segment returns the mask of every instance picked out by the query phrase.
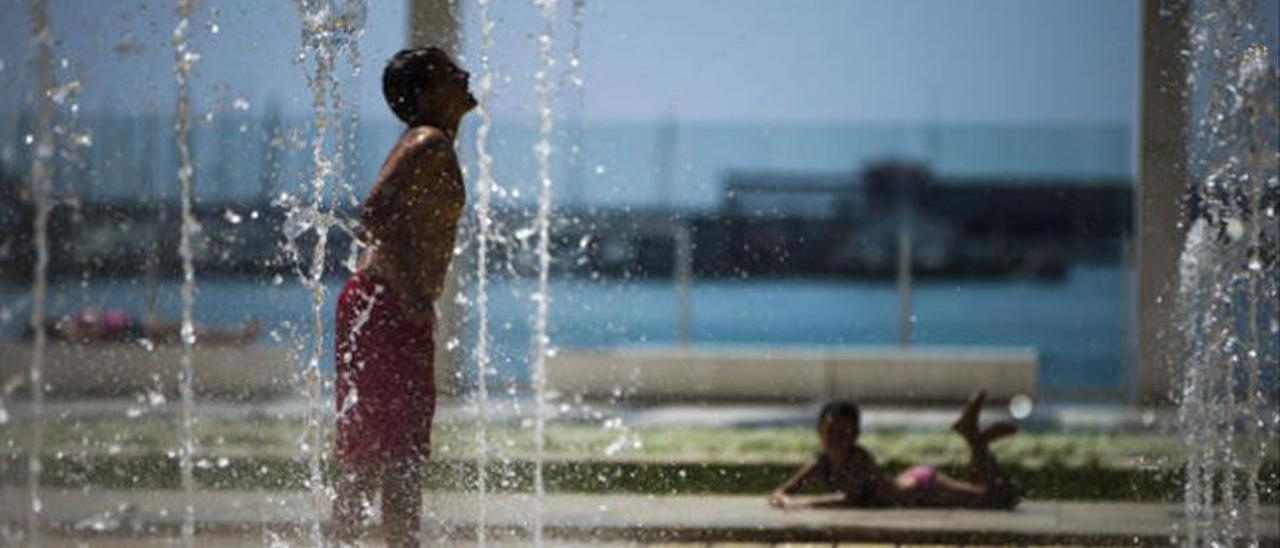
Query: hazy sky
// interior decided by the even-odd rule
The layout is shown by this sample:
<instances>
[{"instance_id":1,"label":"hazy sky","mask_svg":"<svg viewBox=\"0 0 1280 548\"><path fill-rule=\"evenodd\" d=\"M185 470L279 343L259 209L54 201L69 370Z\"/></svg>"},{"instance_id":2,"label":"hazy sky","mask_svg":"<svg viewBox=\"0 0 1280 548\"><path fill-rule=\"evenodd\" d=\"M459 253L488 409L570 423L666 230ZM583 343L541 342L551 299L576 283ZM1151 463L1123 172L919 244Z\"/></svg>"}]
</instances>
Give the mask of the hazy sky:
<instances>
[{"instance_id":1,"label":"hazy sky","mask_svg":"<svg viewBox=\"0 0 1280 548\"><path fill-rule=\"evenodd\" d=\"M581 37L584 117L590 122L651 120L668 114L684 121L796 121L800 122L935 121L1130 123L1135 115L1139 18L1137 1L1128 0L587 0ZM170 0L50 0L55 34L62 40L59 52L83 81L82 106L85 110L169 111L173 102L171 33L175 20ZM302 67L295 63L301 30L288 0L203 0L194 41L203 58L197 67L195 97L201 111L232 109L236 99L246 99L253 114L275 97L288 112L305 113L311 103ZM536 35L542 24L532 2L520 0L494 1L496 48L492 59L502 78L493 105L498 119L533 119L532 73L537 67ZM349 84L348 97L361 102L369 118L387 118L376 83L382 62L405 42L404 3L396 0L372 0L360 51L370 69ZM0 21L0 95L7 111L29 96L26 3L19 0L0 0L9 16ZM555 38L563 68L572 30L568 22L571 1L562 0ZM463 1L470 67L479 73L474 53L478 34L475 4Z\"/></svg>"}]
</instances>

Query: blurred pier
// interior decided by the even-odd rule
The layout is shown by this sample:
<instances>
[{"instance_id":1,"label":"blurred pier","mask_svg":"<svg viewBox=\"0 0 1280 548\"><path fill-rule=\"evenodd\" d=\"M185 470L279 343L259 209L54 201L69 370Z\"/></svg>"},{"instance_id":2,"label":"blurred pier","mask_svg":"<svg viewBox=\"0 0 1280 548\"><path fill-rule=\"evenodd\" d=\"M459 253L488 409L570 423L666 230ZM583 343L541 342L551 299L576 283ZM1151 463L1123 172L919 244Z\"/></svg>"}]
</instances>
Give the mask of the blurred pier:
<instances>
[{"instance_id":1,"label":"blurred pier","mask_svg":"<svg viewBox=\"0 0 1280 548\"><path fill-rule=\"evenodd\" d=\"M686 233L691 251L691 275L696 278L801 277L893 277L898 266L898 232L907 226L913 235L912 268L916 277L1021 276L1055 279L1076 262L1114 263L1122 260L1132 228L1132 182L1120 179L936 178L920 165L888 162L849 172L817 173L733 171L723 175L721 204L715 209L683 210L664 207L567 207L556 210L553 231L553 269L557 275L606 278L669 277L676 271L677 240ZM118 199L61 203L52 212L49 237L54 244L50 272L53 277L177 277L180 263L176 253L180 218L174 203ZM222 202L207 200L194 205L200 229L196 244L196 267L202 276L270 277L291 272L294 264L283 244L289 211L265 198ZM0 277L19 281L30 273L30 207L14 178L0 186ZM531 244L533 207L505 207L494 211L500 237L490 255L510 275L528 275L537 267ZM359 211L345 200L332 213L337 221L329 231L328 273L339 276L353 256L352 236ZM310 249L314 231L298 236L298 249ZM467 219L462 230L470 231L475 219ZM471 251L464 234L462 253Z\"/></svg>"}]
</instances>

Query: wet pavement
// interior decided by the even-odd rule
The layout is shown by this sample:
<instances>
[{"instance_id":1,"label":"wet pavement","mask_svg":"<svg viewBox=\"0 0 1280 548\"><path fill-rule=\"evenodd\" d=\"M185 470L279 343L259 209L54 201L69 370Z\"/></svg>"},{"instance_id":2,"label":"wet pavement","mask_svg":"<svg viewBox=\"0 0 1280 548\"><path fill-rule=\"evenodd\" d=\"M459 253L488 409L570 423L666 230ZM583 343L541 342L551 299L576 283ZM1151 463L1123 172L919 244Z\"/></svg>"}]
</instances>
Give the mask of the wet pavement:
<instances>
[{"instance_id":1,"label":"wet pavement","mask_svg":"<svg viewBox=\"0 0 1280 548\"><path fill-rule=\"evenodd\" d=\"M546 534L557 542L664 543L755 543L748 546L776 543L864 543L974 545L1166 545L1172 543L1183 520L1182 505L1038 501L1025 503L1015 511L816 509L784 511L769 507L762 496L716 496L580 495L548 494L541 503ZM176 535L187 499L178 491L49 490L42 493L49 537L102 541L106 545L138 545ZM311 511L306 492L205 491L193 498L198 534L211 541L222 539L259 545L302 539ZM423 528L436 542L467 543L474 540L481 500L472 494L427 494L424 511ZM489 539L517 545L528 540L535 503L529 494L506 494L486 498ZM27 499L22 488L0 488L0 521L12 532L22 529ZM1267 543L1280 543L1280 508L1271 505L1255 520Z\"/></svg>"}]
</instances>

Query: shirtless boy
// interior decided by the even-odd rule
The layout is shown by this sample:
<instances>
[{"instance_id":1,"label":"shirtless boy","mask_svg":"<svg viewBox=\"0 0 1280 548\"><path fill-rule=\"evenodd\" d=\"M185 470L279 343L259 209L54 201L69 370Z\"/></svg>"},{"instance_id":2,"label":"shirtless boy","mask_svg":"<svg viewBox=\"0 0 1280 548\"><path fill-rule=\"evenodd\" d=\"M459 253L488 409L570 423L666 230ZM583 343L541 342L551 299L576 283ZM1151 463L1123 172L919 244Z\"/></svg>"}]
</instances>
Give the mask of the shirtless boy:
<instances>
[{"instance_id":1,"label":"shirtless boy","mask_svg":"<svg viewBox=\"0 0 1280 548\"><path fill-rule=\"evenodd\" d=\"M363 254L357 271L347 280L338 300L335 326L337 418L334 457L339 468L333 512L335 540L345 543L355 539L376 492L381 491L383 525L388 546L420 546L419 529L424 464L430 451L430 436L436 393L433 378L433 303L441 294L452 255L465 197L460 167L453 148L461 118L477 104L468 90L468 75L437 47L402 50L391 59L383 73L383 93L394 114L409 126L388 155L361 210Z\"/></svg>"}]
</instances>

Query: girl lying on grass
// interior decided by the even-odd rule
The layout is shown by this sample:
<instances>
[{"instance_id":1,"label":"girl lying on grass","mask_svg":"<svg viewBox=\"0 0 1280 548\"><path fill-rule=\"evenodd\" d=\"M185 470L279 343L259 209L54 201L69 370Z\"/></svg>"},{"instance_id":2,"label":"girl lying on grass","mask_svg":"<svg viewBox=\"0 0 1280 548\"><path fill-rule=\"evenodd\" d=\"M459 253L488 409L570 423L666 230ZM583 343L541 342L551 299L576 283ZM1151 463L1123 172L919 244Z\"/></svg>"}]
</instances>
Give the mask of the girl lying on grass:
<instances>
[{"instance_id":1,"label":"girl lying on grass","mask_svg":"<svg viewBox=\"0 0 1280 548\"><path fill-rule=\"evenodd\" d=\"M986 393L981 390L972 396L951 428L965 439L971 450L968 479L953 478L939 472L935 466L916 465L893 477L878 465L870 452L857 443L860 433L860 410L851 400L828 403L819 414L816 428L824 450L817 458L779 486L769 497L769 504L781 508L812 507L952 507L1010 509L1016 506L1021 498L1017 490L1002 472L988 447L992 442L1015 433L1018 427L1008 422L998 422L980 431L978 418ZM816 480L824 482L834 493L812 496L798 496L793 493Z\"/></svg>"}]
</instances>

